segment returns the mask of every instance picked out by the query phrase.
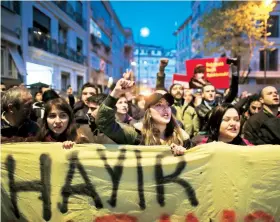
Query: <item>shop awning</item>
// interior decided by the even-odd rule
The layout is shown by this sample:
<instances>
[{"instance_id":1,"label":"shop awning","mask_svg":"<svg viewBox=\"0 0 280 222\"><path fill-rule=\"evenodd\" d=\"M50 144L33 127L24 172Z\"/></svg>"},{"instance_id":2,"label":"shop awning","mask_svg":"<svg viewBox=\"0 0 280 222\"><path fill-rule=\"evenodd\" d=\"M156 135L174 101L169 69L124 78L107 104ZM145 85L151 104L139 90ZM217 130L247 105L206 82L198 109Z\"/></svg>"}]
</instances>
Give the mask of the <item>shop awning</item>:
<instances>
[{"instance_id":1,"label":"shop awning","mask_svg":"<svg viewBox=\"0 0 280 222\"><path fill-rule=\"evenodd\" d=\"M21 56L18 51L16 47L17 46L9 46L9 51L14 61L19 73L22 75L26 75L26 71L25 64L22 57Z\"/></svg>"}]
</instances>

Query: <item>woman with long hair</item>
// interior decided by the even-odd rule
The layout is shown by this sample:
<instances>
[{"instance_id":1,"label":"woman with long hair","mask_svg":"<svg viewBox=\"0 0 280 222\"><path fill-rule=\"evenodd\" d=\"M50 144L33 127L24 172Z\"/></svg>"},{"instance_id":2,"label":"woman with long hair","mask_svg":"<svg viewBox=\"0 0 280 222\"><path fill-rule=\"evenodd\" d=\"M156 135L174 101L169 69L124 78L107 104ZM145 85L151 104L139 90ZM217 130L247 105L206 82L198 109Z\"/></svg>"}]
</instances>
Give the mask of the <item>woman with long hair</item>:
<instances>
[{"instance_id":1,"label":"woman with long hair","mask_svg":"<svg viewBox=\"0 0 280 222\"><path fill-rule=\"evenodd\" d=\"M41 126L41 130L37 136L37 141L48 142L63 142L63 147L67 149L72 147L76 143L87 143L88 139L83 135L78 130L74 120L74 115L70 106L64 99L60 98L56 98L48 101L45 105L45 111Z\"/></svg>"},{"instance_id":2,"label":"woman with long hair","mask_svg":"<svg viewBox=\"0 0 280 222\"><path fill-rule=\"evenodd\" d=\"M208 126L208 136L203 137L199 136L192 138L193 145L197 145L211 142L218 141L230 144L239 145L252 145L245 139L240 136L241 132L240 121L240 117L236 108L231 104L224 103L214 108L209 119Z\"/></svg>"},{"instance_id":3,"label":"woman with long hair","mask_svg":"<svg viewBox=\"0 0 280 222\"><path fill-rule=\"evenodd\" d=\"M115 88L107 98L101 105L97 114L96 123L99 129L110 138L119 144L140 145L138 144L147 145L169 145L176 156L184 153L185 149L190 147L189 135L182 129L178 125L175 119L172 115L171 108L174 102L173 97L168 93L165 94L155 93L146 98L145 105L145 114L141 126L136 127L132 127L126 124L118 123L115 118L115 106L120 96L126 92L132 91L134 82L123 78L118 81Z\"/></svg>"}]
</instances>

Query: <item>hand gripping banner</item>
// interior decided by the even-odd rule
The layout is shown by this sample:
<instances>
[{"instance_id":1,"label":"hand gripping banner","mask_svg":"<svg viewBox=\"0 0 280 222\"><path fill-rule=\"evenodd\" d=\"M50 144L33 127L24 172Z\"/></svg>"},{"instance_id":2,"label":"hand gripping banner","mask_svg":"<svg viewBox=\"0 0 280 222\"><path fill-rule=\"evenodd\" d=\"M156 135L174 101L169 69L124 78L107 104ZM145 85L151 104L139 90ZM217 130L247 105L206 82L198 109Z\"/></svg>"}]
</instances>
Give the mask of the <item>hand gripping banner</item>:
<instances>
[{"instance_id":1,"label":"hand gripping banner","mask_svg":"<svg viewBox=\"0 0 280 222\"><path fill-rule=\"evenodd\" d=\"M167 146L131 146L91 144L83 145L76 145L70 150L62 150L62 143L17 143L1 145L1 221L10 222L22 221L83 222L111 222L115 221L134 222L170 222L208 222L212 221L235 222L251 222L255 221L280 222L280 146L267 145L250 147L229 145L222 143L213 143L202 145L187 151L184 156L174 157Z\"/></svg>"}]
</instances>

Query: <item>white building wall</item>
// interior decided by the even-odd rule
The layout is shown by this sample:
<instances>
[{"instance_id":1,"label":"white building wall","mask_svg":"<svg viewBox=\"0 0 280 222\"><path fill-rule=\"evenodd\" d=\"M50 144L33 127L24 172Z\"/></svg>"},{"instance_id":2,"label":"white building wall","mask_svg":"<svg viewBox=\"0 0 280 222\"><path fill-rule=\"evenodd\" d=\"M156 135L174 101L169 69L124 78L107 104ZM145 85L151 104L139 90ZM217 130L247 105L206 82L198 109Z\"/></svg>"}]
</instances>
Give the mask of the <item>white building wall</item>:
<instances>
[{"instance_id":1,"label":"white building wall","mask_svg":"<svg viewBox=\"0 0 280 222\"><path fill-rule=\"evenodd\" d=\"M88 75L86 66L61 57L57 55L51 53L35 47L30 47L28 44L28 29L33 27L33 6L34 6L50 18L50 24L51 22L50 30L51 38L58 41L59 35L59 20L62 20L65 25L64 17L69 15L62 14L65 12L60 14L54 13L51 7L58 7L52 2L43 3L37 2L23 1L22 4L23 11L22 16L22 41L23 57L25 62L33 63L49 67L53 70L52 77L52 87L56 90L61 90L61 72L65 71L70 74L70 83L72 86L74 91L77 91L77 75L82 76L85 83ZM77 26L73 27L69 26L67 36L67 44L69 48L76 50L77 38L78 36L83 42L83 54L87 57L88 49L88 41L87 32L83 31L77 32ZM84 6L82 10L87 10ZM40 71L38 69L38 75L40 75ZM43 75L41 79L44 79ZM76 21L71 21L74 23Z\"/></svg>"}]
</instances>

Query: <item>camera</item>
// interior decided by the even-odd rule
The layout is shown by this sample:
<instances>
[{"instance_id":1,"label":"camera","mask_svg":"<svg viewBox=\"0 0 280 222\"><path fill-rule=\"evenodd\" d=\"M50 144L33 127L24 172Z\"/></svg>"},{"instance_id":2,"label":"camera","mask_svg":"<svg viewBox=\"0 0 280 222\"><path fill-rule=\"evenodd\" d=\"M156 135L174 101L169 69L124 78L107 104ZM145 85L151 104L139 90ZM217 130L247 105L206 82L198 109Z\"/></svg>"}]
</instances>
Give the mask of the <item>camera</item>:
<instances>
[{"instance_id":1,"label":"camera","mask_svg":"<svg viewBox=\"0 0 280 222\"><path fill-rule=\"evenodd\" d=\"M229 65L233 64L234 66L238 66L239 62L240 61L236 58L227 58L226 63Z\"/></svg>"}]
</instances>

